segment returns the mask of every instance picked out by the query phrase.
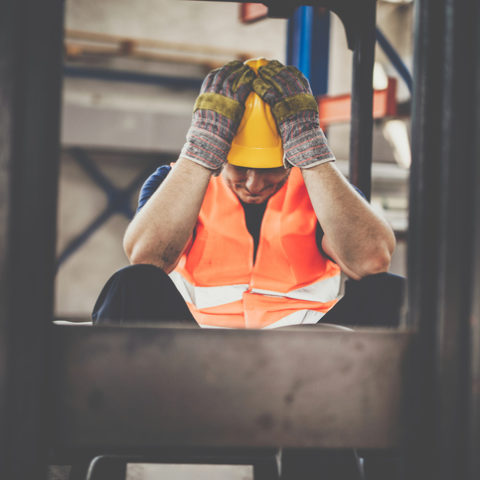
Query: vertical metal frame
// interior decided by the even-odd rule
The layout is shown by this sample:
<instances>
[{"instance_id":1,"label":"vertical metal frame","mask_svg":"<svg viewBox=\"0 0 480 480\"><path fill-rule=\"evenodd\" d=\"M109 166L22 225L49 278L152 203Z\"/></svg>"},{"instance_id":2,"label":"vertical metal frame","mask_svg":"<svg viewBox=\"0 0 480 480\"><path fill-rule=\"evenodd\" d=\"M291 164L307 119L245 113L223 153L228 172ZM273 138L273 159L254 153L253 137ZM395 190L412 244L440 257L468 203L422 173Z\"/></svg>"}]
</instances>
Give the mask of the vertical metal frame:
<instances>
[{"instance_id":1,"label":"vertical metal frame","mask_svg":"<svg viewBox=\"0 0 480 480\"><path fill-rule=\"evenodd\" d=\"M480 64L480 29L476 28L476 33L473 37L470 51L474 66L472 76L473 84L472 95L474 114L473 123L473 154L474 168L472 177L474 186L472 206L473 216L473 225L472 246L473 244L472 268L470 316L470 358L471 362L469 400L468 410L470 415L469 421L468 450L469 457L468 472L468 480L474 480L480 478L480 430L480 296L480 191L478 187L480 183ZM477 1L476 8L472 16L477 22L480 18L480 6Z\"/></svg>"},{"instance_id":2,"label":"vertical metal frame","mask_svg":"<svg viewBox=\"0 0 480 480\"><path fill-rule=\"evenodd\" d=\"M362 191L368 200L370 199L371 191L372 138L373 118L372 114L373 88L372 81L375 46L376 0L366 0L362 8L358 13L357 21L360 26L354 46L352 79L352 102L350 148L350 166L349 173L350 181Z\"/></svg>"},{"instance_id":3,"label":"vertical metal frame","mask_svg":"<svg viewBox=\"0 0 480 480\"><path fill-rule=\"evenodd\" d=\"M405 478L413 479L434 478L441 480L455 478L468 479L469 451L469 433L471 422L469 399L471 394L471 348L479 343L471 344L472 296L478 295L478 273L473 276L472 258L478 258L480 244L475 241L475 177L478 173L478 125L476 71L478 76L478 50L472 62L464 57L474 50L479 10L478 3L459 0L419 0L416 5L416 25L413 112L413 156L411 176L409 250L409 323L418 329L416 381L412 396L413 414L409 437ZM478 317L473 329L478 331ZM472 396L478 399L478 392Z\"/></svg>"},{"instance_id":4,"label":"vertical metal frame","mask_svg":"<svg viewBox=\"0 0 480 480\"><path fill-rule=\"evenodd\" d=\"M480 478L480 441L480 390L478 386L480 382L480 265L480 228L480 190L478 186L480 182L480 137L480 82L480 29L477 29L477 33L472 43L472 54L474 61L474 81L475 87L473 91L475 115L473 126L475 142L473 156L476 161L473 177L476 188L474 188L473 213L473 223L474 227L472 244L477 246L473 252L472 264L473 270L471 290L471 331L470 342L471 358L469 404L470 419L469 444L469 480ZM477 3L477 9L475 17L478 21L480 14L480 8Z\"/></svg>"},{"instance_id":5,"label":"vertical metal frame","mask_svg":"<svg viewBox=\"0 0 480 480\"><path fill-rule=\"evenodd\" d=\"M63 1L4 0L0 5L0 175L2 201L0 205L1 236L0 249L0 348L0 477L11 480L40 480L46 476L46 462L48 443L48 377L47 358L49 351L49 328L52 319L57 187L58 180L59 139L63 21Z\"/></svg>"}]
</instances>

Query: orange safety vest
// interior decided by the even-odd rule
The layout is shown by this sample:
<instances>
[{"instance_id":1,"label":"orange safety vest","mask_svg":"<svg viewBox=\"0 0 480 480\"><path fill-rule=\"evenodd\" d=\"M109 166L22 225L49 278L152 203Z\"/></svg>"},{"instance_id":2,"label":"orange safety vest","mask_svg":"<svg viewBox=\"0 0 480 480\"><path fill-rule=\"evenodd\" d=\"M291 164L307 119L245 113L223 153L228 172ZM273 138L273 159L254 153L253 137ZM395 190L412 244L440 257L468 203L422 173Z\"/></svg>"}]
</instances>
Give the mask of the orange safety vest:
<instances>
[{"instance_id":1,"label":"orange safety vest","mask_svg":"<svg viewBox=\"0 0 480 480\"><path fill-rule=\"evenodd\" d=\"M317 219L299 169L293 168L288 180L282 188L268 200L261 227L259 243L255 263L253 263L254 242L246 226L244 210L236 195L225 183L221 176L213 178L210 182L200 211L193 243L187 252L183 254L176 268L170 275L185 300L198 323L205 327L244 328L267 328L304 323L315 323L337 302L340 282L340 268L319 252L316 240Z\"/></svg>"}]
</instances>

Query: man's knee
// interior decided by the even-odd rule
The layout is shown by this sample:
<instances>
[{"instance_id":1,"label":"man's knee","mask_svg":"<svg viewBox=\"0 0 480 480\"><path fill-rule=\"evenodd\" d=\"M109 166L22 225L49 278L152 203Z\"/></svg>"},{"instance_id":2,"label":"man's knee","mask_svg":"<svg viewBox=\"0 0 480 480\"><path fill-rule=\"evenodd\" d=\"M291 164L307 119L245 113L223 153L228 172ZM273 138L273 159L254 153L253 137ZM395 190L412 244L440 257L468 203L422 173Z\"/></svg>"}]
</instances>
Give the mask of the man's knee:
<instances>
[{"instance_id":1,"label":"man's knee","mask_svg":"<svg viewBox=\"0 0 480 480\"><path fill-rule=\"evenodd\" d=\"M380 301L379 295L386 295L389 301L402 302L405 288L405 278L401 276L385 272L367 276L359 280L354 280L348 279L345 284L345 295L352 295L362 297L366 295L369 296L375 296Z\"/></svg>"},{"instance_id":2,"label":"man's knee","mask_svg":"<svg viewBox=\"0 0 480 480\"><path fill-rule=\"evenodd\" d=\"M360 280L346 280L344 295L336 305L322 318L321 322L362 327L360 326L397 327L400 323L405 287L405 278L389 273L380 273L365 277Z\"/></svg>"},{"instance_id":3,"label":"man's knee","mask_svg":"<svg viewBox=\"0 0 480 480\"><path fill-rule=\"evenodd\" d=\"M140 283L146 282L150 283L152 282L161 281L169 276L160 268L150 264L137 264L127 266L115 272L107 283L125 283L130 284L130 283L138 285Z\"/></svg>"},{"instance_id":4,"label":"man's knee","mask_svg":"<svg viewBox=\"0 0 480 480\"><path fill-rule=\"evenodd\" d=\"M358 281L352 280L347 280L345 287L345 296L352 300L353 304L361 306L364 315L359 315L359 325L370 326L397 326L400 322L401 311L403 304L406 279L401 276L385 272L365 277Z\"/></svg>"},{"instance_id":5,"label":"man's knee","mask_svg":"<svg viewBox=\"0 0 480 480\"><path fill-rule=\"evenodd\" d=\"M125 320L135 316L135 311L143 315L145 310L155 302L164 285L171 280L163 270L153 265L143 264L138 264L125 267L114 273L105 284L95 304L92 314L92 319L95 325L109 322L120 323Z\"/></svg>"}]
</instances>

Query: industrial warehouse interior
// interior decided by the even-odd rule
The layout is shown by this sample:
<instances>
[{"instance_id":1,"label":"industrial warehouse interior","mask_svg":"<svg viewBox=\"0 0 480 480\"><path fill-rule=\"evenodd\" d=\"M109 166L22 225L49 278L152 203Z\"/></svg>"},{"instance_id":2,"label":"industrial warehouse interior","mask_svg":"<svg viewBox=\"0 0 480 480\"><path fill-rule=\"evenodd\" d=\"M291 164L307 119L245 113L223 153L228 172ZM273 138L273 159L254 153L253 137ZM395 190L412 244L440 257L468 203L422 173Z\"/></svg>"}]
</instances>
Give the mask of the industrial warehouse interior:
<instances>
[{"instance_id":1,"label":"industrial warehouse interior","mask_svg":"<svg viewBox=\"0 0 480 480\"><path fill-rule=\"evenodd\" d=\"M60 319L89 317L99 291L111 273L128 264L121 243L131 212L135 211L140 185L158 165L176 161L190 123L193 105L203 79L208 71L231 60L263 57L286 62L289 20L265 18L252 23L242 23L238 3L142 0L133 10L130 2L109 1L95 2L77 0L66 3L65 24L65 50L62 109L61 158L57 252L58 263L55 315ZM377 90L387 89L388 77L396 80L397 114L375 119L373 157L373 202L394 228L400 238L391 271L404 275L406 271L405 240L408 213L409 115L411 92L382 49L377 44L374 85ZM325 95L333 96L351 94L352 52L348 49L343 24L333 13L330 18L328 45L313 46L312 57L328 56L328 66L323 67ZM377 25L384 33L410 72L412 67L413 51L413 2L379 2L377 9ZM349 118L328 125L328 140L343 172L348 173L349 141ZM111 204L115 191L130 188L123 199L130 203ZM103 187L99 175L111 184L113 191Z\"/></svg>"},{"instance_id":2,"label":"industrial warehouse interior","mask_svg":"<svg viewBox=\"0 0 480 480\"><path fill-rule=\"evenodd\" d=\"M480 194L480 81L480 6L455 0L267 0L257 3L222 0L53 0L40 5L32 0L5 0L0 8L0 392L0 478L11 480L282 480L478 479L480 474L480 299ZM362 195L393 233L396 245L387 272L405 281L398 318L363 325L348 321L322 328L285 324L289 327L191 329L184 325L92 326L92 311L105 284L113 274L131 264L123 237L139 206L142 186L159 167L172 165L182 154L204 77L232 60L266 59L294 66L309 80L318 109L319 121L340 172ZM354 458L355 474L324 473L316 467L349 456ZM292 451L298 465L290 472L287 459Z\"/></svg>"}]
</instances>

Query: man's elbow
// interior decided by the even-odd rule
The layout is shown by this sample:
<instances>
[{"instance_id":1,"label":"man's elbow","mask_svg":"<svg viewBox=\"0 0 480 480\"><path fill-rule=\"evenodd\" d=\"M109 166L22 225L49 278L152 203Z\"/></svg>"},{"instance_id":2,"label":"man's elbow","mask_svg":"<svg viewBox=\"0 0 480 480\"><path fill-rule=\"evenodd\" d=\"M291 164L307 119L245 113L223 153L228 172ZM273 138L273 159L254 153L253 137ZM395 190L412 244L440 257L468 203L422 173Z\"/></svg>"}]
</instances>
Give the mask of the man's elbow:
<instances>
[{"instance_id":1,"label":"man's elbow","mask_svg":"<svg viewBox=\"0 0 480 480\"><path fill-rule=\"evenodd\" d=\"M124 250L127 257L131 265L145 264L149 264L154 265L163 270L168 274L172 272L175 268L177 261L172 260L170 257L164 258L161 256L155 255L147 249L137 244L133 245L129 245L124 243Z\"/></svg>"},{"instance_id":2,"label":"man's elbow","mask_svg":"<svg viewBox=\"0 0 480 480\"><path fill-rule=\"evenodd\" d=\"M392 251L388 248L383 248L378 250L363 261L361 266L358 272L359 277L362 278L371 275L387 272L390 267L392 256Z\"/></svg>"}]
</instances>

